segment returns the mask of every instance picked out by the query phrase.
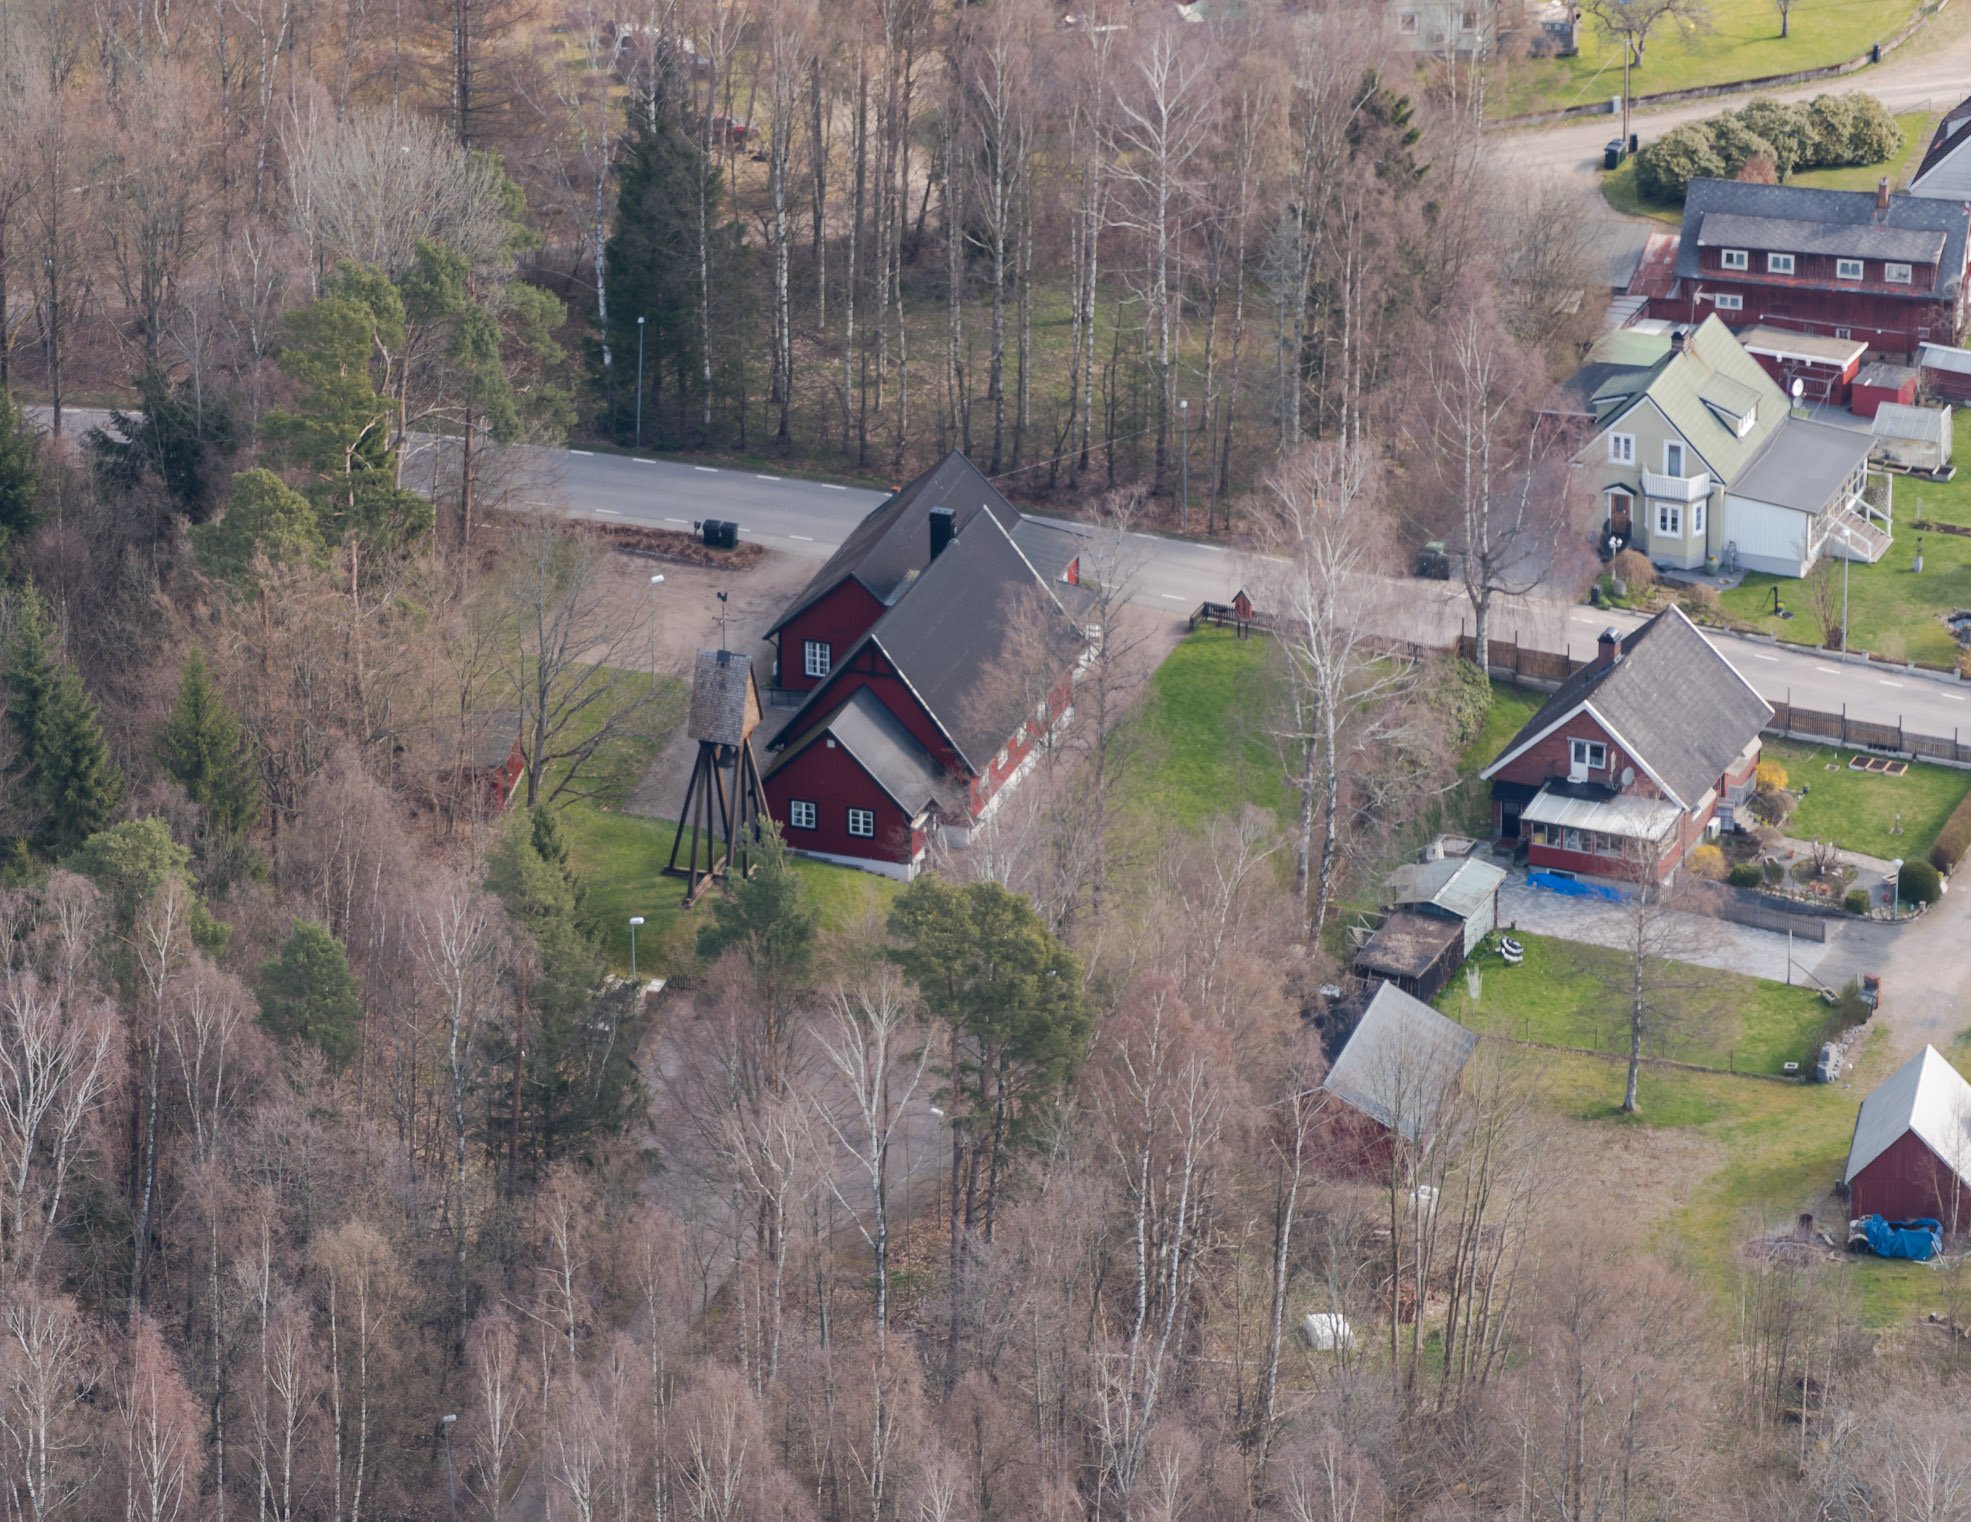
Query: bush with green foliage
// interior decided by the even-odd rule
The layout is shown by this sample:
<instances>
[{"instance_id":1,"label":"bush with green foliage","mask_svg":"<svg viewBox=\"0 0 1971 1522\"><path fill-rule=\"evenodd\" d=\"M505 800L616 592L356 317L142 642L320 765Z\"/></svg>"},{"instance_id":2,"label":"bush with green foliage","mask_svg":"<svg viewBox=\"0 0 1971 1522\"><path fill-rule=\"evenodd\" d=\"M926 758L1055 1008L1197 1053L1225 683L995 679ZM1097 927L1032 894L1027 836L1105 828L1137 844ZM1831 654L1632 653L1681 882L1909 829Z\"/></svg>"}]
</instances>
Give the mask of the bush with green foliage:
<instances>
[{"instance_id":1,"label":"bush with green foliage","mask_svg":"<svg viewBox=\"0 0 1971 1522\"><path fill-rule=\"evenodd\" d=\"M1764 883L1764 871L1758 863L1749 861L1735 864L1730 868L1726 880L1731 886L1748 889L1756 889Z\"/></svg>"},{"instance_id":2,"label":"bush with green foliage","mask_svg":"<svg viewBox=\"0 0 1971 1522\"><path fill-rule=\"evenodd\" d=\"M1927 905L1936 903L1942 895L1941 875L1933 865L1924 860L1908 860L1903 863L1898 877L1900 898L1904 903L1914 905Z\"/></svg>"},{"instance_id":3,"label":"bush with green foliage","mask_svg":"<svg viewBox=\"0 0 1971 1522\"><path fill-rule=\"evenodd\" d=\"M1967 794L1950 815L1936 837L1928 854L1929 861L1940 873L1953 873L1971 849L1971 794Z\"/></svg>"},{"instance_id":4,"label":"bush with green foliage","mask_svg":"<svg viewBox=\"0 0 1971 1522\"><path fill-rule=\"evenodd\" d=\"M359 985L349 967L345 947L319 923L298 921L276 960L262 966L259 991L262 1021L277 1037L307 1040L318 1047L333 1070L343 1069L359 1050L362 1014Z\"/></svg>"},{"instance_id":5,"label":"bush with green foliage","mask_svg":"<svg viewBox=\"0 0 1971 1522\"><path fill-rule=\"evenodd\" d=\"M1857 887L1848 890L1843 899L1843 907L1847 912L1857 915L1867 915L1871 908L1871 896L1866 889Z\"/></svg>"},{"instance_id":6,"label":"bush with green foliage","mask_svg":"<svg viewBox=\"0 0 1971 1522\"><path fill-rule=\"evenodd\" d=\"M234 491L221 521L199 525L189 531L194 553L200 568L212 577L245 587L261 554L274 564L320 561L326 553L314 507L270 470L256 468L233 476Z\"/></svg>"},{"instance_id":7,"label":"bush with green foliage","mask_svg":"<svg viewBox=\"0 0 1971 1522\"><path fill-rule=\"evenodd\" d=\"M1874 96L1852 92L1841 96L1824 95L1807 104L1791 104L1760 96L1738 111L1676 127L1637 152L1634 171L1638 190L1652 201L1675 203L1683 201L1692 178L1734 178L1752 157L1769 158L1782 181L1799 169L1883 163L1901 147L1901 131L1887 109Z\"/></svg>"}]
</instances>

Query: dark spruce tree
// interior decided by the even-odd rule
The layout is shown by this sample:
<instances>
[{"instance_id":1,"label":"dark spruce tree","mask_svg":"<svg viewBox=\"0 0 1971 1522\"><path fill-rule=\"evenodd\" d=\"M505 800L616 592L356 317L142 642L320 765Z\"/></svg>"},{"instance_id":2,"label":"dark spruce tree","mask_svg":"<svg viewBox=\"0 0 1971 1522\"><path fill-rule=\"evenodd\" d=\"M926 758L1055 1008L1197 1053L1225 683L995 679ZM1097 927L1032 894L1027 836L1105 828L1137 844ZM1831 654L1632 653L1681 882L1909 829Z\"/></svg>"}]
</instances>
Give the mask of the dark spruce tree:
<instances>
[{"instance_id":1,"label":"dark spruce tree","mask_svg":"<svg viewBox=\"0 0 1971 1522\"><path fill-rule=\"evenodd\" d=\"M248 441L249 429L229 396L187 378L174 386L161 370L147 371L138 381L141 408L133 413L110 412L111 429L91 429L85 439L99 476L124 493L150 478L160 482L173 511L195 525L210 519L228 483L232 458Z\"/></svg>"},{"instance_id":2,"label":"dark spruce tree","mask_svg":"<svg viewBox=\"0 0 1971 1522\"><path fill-rule=\"evenodd\" d=\"M704 214L717 229L724 191L721 176L686 129L668 96L631 102L629 143L620 175L616 227L604 250L609 308L605 337L611 363L605 367L598 352L596 378L604 431L619 442L630 443L636 435L639 316L645 319L642 341L644 443L680 444L692 440L704 388L698 233L701 181L705 196ZM723 288L733 277L724 251L731 234L721 233L712 252L714 281Z\"/></svg>"},{"instance_id":3,"label":"dark spruce tree","mask_svg":"<svg viewBox=\"0 0 1971 1522\"><path fill-rule=\"evenodd\" d=\"M40 433L25 417L8 392L0 388L0 566L10 559L15 546L25 541L37 523L37 505L41 471L40 454Z\"/></svg>"},{"instance_id":4,"label":"dark spruce tree","mask_svg":"<svg viewBox=\"0 0 1971 1522\"><path fill-rule=\"evenodd\" d=\"M46 856L59 857L75 850L105 825L124 795L124 783L103 736L96 709L75 670L61 657L45 602L31 584L20 595L14 631L7 645L4 672L8 722L17 746L12 768L29 815L24 833L30 845Z\"/></svg>"}]
</instances>

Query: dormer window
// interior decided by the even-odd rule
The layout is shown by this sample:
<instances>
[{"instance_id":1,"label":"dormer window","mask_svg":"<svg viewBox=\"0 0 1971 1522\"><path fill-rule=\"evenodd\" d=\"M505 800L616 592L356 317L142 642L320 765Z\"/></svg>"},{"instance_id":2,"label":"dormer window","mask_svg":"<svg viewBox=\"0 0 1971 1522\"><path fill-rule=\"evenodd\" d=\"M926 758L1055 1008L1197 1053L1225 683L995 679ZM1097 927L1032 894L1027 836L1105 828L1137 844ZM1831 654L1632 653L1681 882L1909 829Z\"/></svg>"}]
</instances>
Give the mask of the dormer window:
<instances>
[{"instance_id":1,"label":"dormer window","mask_svg":"<svg viewBox=\"0 0 1971 1522\"><path fill-rule=\"evenodd\" d=\"M1795 255L1788 253L1768 253L1767 258L1768 273L1791 276L1795 273Z\"/></svg>"},{"instance_id":2,"label":"dormer window","mask_svg":"<svg viewBox=\"0 0 1971 1522\"><path fill-rule=\"evenodd\" d=\"M1863 261L1858 259L1838 259L1836 266L1837 278L1843 280L1862 280L1864 271Z\"/></svg>"},{"instance_id":3,"label":"dormer window","mask_svg":"<svg viewBox=\"0 0 1971 1522\"><path fill-rule=\"evenodd\" d=\"M1736 428L1738 437L1742 438L1749 434L1756 425L1756 402L1738 421Z\"/></svg>"},{"instance_id":4,"label":"dormer window","mask_svg":"<svg viewBox=\"0 0 1971 1522\"><path fill-rule=\"evenodd\" d=\"M1885 263L1884 274L1885 281L1892 283L1910 284L1912 275L1912 267L1905 263Z\"/></svg>"},{"instance_id":5,"label":"dormer window","mask_svg":"<svg viewBox=\"0 0 1971 1522\"><path fill-rule=\"evenodd\" d=\"M1721 251L1721 264L1725 270L1746 271L1749 267L1749 255L1747 250L1726 249Z\"/></svg>"}]
</instances>

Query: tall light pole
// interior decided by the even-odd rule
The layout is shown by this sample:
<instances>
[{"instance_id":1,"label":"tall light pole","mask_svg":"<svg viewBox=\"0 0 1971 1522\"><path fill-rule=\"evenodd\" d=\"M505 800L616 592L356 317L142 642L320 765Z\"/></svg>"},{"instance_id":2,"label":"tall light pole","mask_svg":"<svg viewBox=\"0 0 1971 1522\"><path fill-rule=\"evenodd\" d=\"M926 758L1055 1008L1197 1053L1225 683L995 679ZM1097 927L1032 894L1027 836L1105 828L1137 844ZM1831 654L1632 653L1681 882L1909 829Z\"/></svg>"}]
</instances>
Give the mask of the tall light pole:
<instances>
[{"instance_id":1,"label":"tall light pole","mask_svg":"<svg viewBox=\"0 0 1971 1522\"><path fill-rule=\"evenodd\" d=\"M1182 498L1181 527L1188 532L1188 400L1183 398L1180 402L1180 466L1182 482Z\"/></svg>"},{"instance_id":2,"label":"tall light pole","mask_svg":"<svg viewBox=\"0 0 1971 1522\"><path fill-rule=\"evenodd\" d=\"M651 691L654 697L657 675L657 608L656 589L662 585L665 579L663 575L657 574L650 577L650 583L653 590L653 606L651 630Z\"/></svg>"},{"instance_id":3,"label":"tall light pole","mask_svg":"<svg viewBox=\"0 0 1971 1522\"><path fill-rule=\"evenodd\" d=\"M637 979L636 930L645 922L643 916L631 916L628 921L630 929L630 942L632 957L632 986L636 985Z\"/></svg>"},{"instance_id":4,"label":"tall light pole","mask_svg":"<svg viewBox=\"0 0 1971 1522\"><path fill-rule=\"evenodd\" d=\"M643 383L645 317L641 315L637 318L639 345L635 432L636 446L640 449L641 435Z\"/></svg>"},{"instance_id":5,"label":"tall light pole","mask_svg":"<svg viewBox=\"0 0 1971 1522\"><path fill-rule=\"evenodd\" d=\"M450 1438L451 1430L457 1419L456 1413L444 1416L441 1423L445 1444L451 1522L457 1522L456 1492Z\"/></svg>"}]
</instances>

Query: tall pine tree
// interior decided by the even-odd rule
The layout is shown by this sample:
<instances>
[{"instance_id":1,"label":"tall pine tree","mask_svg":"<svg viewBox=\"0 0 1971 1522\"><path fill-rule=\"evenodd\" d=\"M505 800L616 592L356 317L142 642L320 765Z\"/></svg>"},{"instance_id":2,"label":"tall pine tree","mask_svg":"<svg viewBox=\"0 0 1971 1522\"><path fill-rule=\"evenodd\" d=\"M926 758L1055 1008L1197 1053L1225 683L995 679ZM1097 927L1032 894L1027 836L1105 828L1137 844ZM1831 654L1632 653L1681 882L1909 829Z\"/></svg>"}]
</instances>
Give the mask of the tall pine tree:
<instances>
[{"instance_id":1,"label":"tall pine tree","mask_svg":"<svg viewBox=\"0 0 1971 1522\"><path fill-rule=\"evenodd\" d=\"M26 838L42 854L58 857L76 849L105 824L123 798L124 783L103 736L96 709L74 668L61 656L45 602L31 583L21 594L13 633L7 644L4 669L8 722L17 746L12 768L30 819Z\"/></svg>"},{"instance_id":2,"label":"tall pine tree","mask_svg":"<svg viewBox=\"0 0 1971 1522\"><path fill-rule=\"evenodd\" d=\"M254 745L209 675L202 652L194 646L184 662L177 701L158 734L159 759L214 828L234 837L245 833L257 817L259 792Z\"/></svg>"}]
</instances>

